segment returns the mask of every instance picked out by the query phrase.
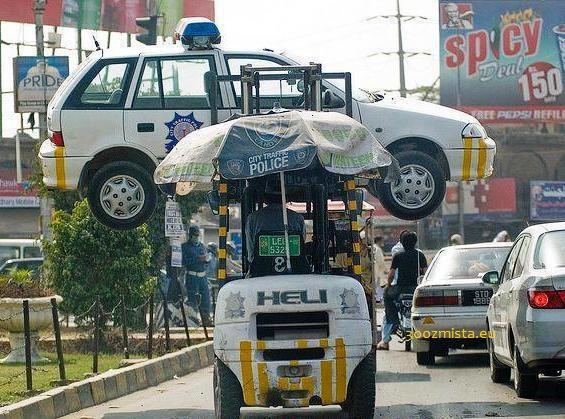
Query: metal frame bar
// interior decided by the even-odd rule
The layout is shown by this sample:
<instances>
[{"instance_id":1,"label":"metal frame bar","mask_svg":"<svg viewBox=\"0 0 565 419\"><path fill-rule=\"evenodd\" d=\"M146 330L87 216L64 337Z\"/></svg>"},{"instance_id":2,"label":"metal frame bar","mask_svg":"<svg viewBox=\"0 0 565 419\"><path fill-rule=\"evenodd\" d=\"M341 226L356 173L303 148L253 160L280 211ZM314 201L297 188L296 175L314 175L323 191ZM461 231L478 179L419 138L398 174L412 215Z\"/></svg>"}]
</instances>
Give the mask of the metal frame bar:
<instances>
[{"instance_id":1,"label":"metal frame bar","mask_svg":"<svg viewBox=\"0 0 565 419\"><path fill-rule=\"evenodd\" d=\"M353 177L348 177L344 183L344 188L347 200L347 210L349 217L352 242L350 257L351 258L350 271L356 275L361 275L362 271L361 269L360 252L361 248L358 219L358 214L360 209L357 208L356 191L355 182Z\"/></svg>"},{"instance_id":2,"label":"metal frame bar","mask_svg":"<svg viewBox=\"0 0 565 419\"><path fill-rule=\"evenodd\" d=\"M229 225L228 224L229 213L228 184L225 179L221 178L219 185L220 204L219 207L219 238L218 261L217 279L224 281L227 279L227 237Z\"/></svg>"}]
</instances>

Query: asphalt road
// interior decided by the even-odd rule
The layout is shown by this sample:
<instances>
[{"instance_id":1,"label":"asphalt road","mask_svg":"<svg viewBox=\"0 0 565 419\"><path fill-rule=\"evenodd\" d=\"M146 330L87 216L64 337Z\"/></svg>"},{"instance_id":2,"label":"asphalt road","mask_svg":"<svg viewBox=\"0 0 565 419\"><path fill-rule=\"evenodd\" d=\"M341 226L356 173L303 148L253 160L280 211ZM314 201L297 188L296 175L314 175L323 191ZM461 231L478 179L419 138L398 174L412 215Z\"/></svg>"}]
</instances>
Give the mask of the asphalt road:
<instances>
[{"instance_id":1,"label":"asphalt road","mask_svg":"<svg viewBox=\"0 0 565 419\"><path fill-rule=\"evenodd\" d=\"M393 342L390 351L379 351L377 361L377 402L375 418L481 418L485 417L540 418L565 418L565 378L542 378L537 400L517 399L511 383L507 385L495 384L489 380L488 355L483 351L457 351L445 358L437 358L435 366L422 367L416 364L414 353L406 353L399 343ZM142 419L213 418L212 367L194 373L68 416L66 418ZM310 410L307 417L324 418L337 417L338 409L327 408ZM271 409L266 417L287 418L303 417L294 410ZM242 417L265 417L265 410L244 409Z\"/></svg>"}]
</instances>

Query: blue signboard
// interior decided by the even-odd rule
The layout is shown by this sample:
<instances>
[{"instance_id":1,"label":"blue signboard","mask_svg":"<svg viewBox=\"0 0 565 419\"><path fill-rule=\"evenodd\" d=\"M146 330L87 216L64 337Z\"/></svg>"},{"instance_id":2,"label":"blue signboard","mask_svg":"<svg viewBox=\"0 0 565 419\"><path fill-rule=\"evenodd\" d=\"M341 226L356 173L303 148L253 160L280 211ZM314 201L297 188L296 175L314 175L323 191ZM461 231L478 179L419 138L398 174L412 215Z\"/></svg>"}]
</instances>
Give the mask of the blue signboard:
<instances>
[{"instance_id":1,"label":"blue signboard","mask_svg":"<svg viewBox=\"0 0 565 419\"><path fill-rule=\"evenodd\" d=\"M530 181L530 217L532 220L565 221L565 181Z\"/></svg>"},{"instance_id":2,"label":"blue signboard","mask_svg":"<svg viewBox=\"0 0 565 419\"><path fill-rule=\"evenodd\" d=\"M46 112L48 102L54 95L58 88L69 74L69 62L68 57L62 56L50 56L42 58L34 56L18 56L13 59L14 67L14 84L15 112Z\"/></svg>"}]
</instances>

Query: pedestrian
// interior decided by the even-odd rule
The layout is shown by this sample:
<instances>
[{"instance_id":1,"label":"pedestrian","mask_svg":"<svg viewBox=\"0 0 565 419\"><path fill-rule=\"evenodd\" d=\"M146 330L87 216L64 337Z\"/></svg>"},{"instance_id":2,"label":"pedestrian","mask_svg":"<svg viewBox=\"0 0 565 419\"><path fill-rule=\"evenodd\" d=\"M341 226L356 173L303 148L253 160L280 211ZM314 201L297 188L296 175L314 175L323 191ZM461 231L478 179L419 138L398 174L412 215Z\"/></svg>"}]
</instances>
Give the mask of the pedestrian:
<instances>
[{"instance_id":1,"label":"pedestrian","mask_svg":"<svg viewBox=\"0 0 565 419\"><path fill-rule=\"evenodd\" d=\"M374 283L375 294L375 298L376 302L381 302L383 297L383 288L386 284L386 265L382 248L384 244L384 240L382 236L376 236L373 243L371 247L372 264Z\"/></svg>"},{"instance_id":2,"label":"pedestrian","mask_svg":"<svg viewBox=\"0 0 565 419\"><path fill-rule=\"evenodd\" d=\"M373 307L374 280L373 271L373 266L369 250L369 246L365 238L365 231L360 232L360 253L361 275L361 283L364 289L365 295L369 310L369 313L372 313Z\"/></svg>"},{"instance_id":3,"label":"pedestrian","mask_svg":"<svg viewBox=\"0 0 565 419\"><path fill-rule=\"evenodd\" d=\"M454 234L450 237L449 244L450 246L461 245L463 244L463 239L461 235L459 234Z\"/></svg>"},{"instance_id":4,"label":"pedestrian","mask_svg":"<svg viewBox=\"0 0 565 419\"><path fill-rule=\"evenodd\" d=\"M214 242L210 242L207 246L207 276L209 280L217 280L217 271L218 259L217 255L218 245Z\"/></svg>"},{"instance_id":5,"label":"pedestrian","mask_svg":"<svg viewBox=\"0 0 565 419\"><path fill-rule=\"evenodd\" d=\"M509 234L506 230L502 230L497 234L493 240L493 242L511 242L512 240Z\"/></svg>"},{"instance_id":6,"label":"pedestrian","mask_svg":"<svg viewBox=\"0 0 565 419\"><path fill-rule=\"evenodd\" d=\"M199 298L200 310L203 324L210 324L210 314L211 308L210 293L207 276L207 254L206 249L199 239L200 234L199 229L196 225L190 225L188 233L188 241L182 245L183 259L186 268L185 283L188 304L198 312L199 311L198 300Z\"/></svg>"},{"instance_id":7,"label":"pedestrian","mask_svg":"<svg viewBox=\"0 0 565 419\"><path fill-rule=\"evenodd\" d=\"M418 283L418 277L424 273L427 267L427 262L424 254L416 248L417 236L415 232L402 232L400 240L404 251L396 254L393 258L387 280L387 285L384 292L385 314L386 320L383 324L383 337L376 348L380 350L388 350L392 334L397 329L399 324L398 313L396 304L398 297L402 294L412 294ZM396 284L393 286L393 281L396 275Z\"/></svg>"}]
</instances>

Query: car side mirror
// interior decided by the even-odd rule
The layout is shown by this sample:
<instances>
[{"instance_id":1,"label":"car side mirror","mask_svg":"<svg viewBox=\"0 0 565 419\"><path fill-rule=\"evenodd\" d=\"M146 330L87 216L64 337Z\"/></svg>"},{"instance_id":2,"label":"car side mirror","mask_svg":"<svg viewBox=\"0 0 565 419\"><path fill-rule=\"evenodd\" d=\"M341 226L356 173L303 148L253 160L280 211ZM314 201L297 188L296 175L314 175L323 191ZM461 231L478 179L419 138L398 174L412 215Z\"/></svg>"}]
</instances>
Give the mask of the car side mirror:
<instances>
[{"instance_id":1,"label":"car side mirror","mask_svg":"<svg viewBox=\"0 0 565 419\"><path fill-rule=\"evenodd\" d=\"M330 108L341 108L345 106L345 102L338 96L335 95L330 89L326 89L323 94L323 102L325 107Z\"/></svg>"},{"instance_id":2,"label":"car side mirror","mask_svg":"<svg viewBox=\"0 0 565 419\"><path fill-rule=\"evenodd\" d=\"M420 277L419 275L417 279L417 283L419 286L422 282L424 278L424 275L420 275Z\"/></svg>"},{"instance_id":3,"label":"car side mirror","mask_svg":"<svg viewBox=\"0 0 565 419\"><path fill-rule=\"evenodd\" d=\"M499 275L497 271L490 271L485 273L482 277L482 279L483 283L491 285L497 285L500 283L500 279Z\"/></svg>"},{"instance_id":4,"label":"car side mirror","mask_svg":"<svg viewBox=\"0 0 565 419\"><path fill-rule=\"evenodd\" d=\"M207 193L207 198L211 211L213 215L218 215L219 213L220 200L219 191L217 190L212 190Z\"/></svg>"}]
</instances>

